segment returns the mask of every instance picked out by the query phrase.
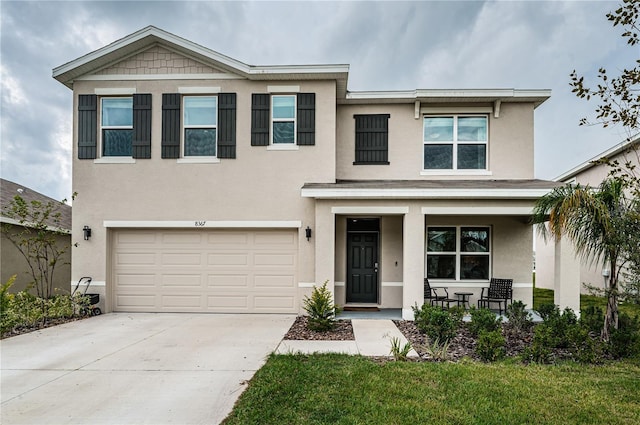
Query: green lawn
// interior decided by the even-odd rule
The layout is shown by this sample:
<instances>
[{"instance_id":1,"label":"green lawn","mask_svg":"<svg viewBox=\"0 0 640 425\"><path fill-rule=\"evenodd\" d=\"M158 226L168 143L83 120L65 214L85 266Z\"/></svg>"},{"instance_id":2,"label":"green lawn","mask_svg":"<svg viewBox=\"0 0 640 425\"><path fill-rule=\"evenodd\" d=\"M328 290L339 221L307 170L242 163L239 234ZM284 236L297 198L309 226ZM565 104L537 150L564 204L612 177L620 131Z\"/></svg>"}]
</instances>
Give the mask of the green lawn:
<instances>
[{"instance_id":1,"label":"green lawn","mask_svg":"<svg viewBox=\"0 0 640 425\"><path fill-rule=\"evenodd\" d=\"M273 355L255 376L224 424L484 424L635 424L640 423L640 393L637 389L640 378L640 365L632 362L613 363L605 366L590 366L571 364L555 366L524 365L513 363L484 364L471 362L453 363L413 363L393 362L381 363L364 357L331 354L327 355Z\"/></svg>"},{"instance_id":2,"label":"green lawn","mask_svg":"<svg viewBox=\"0 0 640 425\"><path fill-rule=\"evenodd\" d=\"M554 292L553 290L538 288L534 288L534 308L536 311L541 304L550 303L554 303ZM580 301L581 310L585 310L588 306L596 306L601 308L603 312L606 310L606 299L603 297L581 294ZM621 303L619 306L619 311L627 313L631 316L640 315L640 304Z\"/></svg>"}]
</instances>

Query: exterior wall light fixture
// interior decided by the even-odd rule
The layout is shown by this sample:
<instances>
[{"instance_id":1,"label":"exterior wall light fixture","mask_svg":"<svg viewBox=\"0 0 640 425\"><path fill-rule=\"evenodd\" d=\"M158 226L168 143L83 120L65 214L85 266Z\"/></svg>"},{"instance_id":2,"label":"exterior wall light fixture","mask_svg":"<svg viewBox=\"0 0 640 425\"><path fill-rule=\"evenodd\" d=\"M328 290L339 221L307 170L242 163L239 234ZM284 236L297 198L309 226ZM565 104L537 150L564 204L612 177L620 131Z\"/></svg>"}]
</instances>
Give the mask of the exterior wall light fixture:
<instances>
[{"instance_id":1,"label":"exterior wall light fixture","mask_svg":"<svg viewBox=\"0 0 640 425\"><path fill-rule=\"evenodd\" d=\"M86 224L83 228L84 240L89 240L91 237L92 232L90 227L87 225Z\"/></svg>"},{"instance_id":2,"label":"exterior wall light fixture","mask_svg":"<svg viewBox=\"0 0 640 425\"><path fill-rule=\"evenodd\" d=\"M308 225L305 230L305 234L307 241L309 241L311 237L312 233L312 230Z\"/></svg>"}]
</instances>

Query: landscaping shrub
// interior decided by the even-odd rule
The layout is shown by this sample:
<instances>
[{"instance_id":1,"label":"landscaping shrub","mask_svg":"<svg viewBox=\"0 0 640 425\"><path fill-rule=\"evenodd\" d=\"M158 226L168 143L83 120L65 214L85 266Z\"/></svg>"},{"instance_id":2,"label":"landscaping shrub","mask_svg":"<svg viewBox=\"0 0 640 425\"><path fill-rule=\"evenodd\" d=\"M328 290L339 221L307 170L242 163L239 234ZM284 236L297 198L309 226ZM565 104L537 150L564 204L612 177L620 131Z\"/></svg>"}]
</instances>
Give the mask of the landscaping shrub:
<instances>
[{"instance_id":1,"label":"landscaping shrub","mask_svg":"<svg viewBox=\"0 0 640 425\"><path fill-rule=\"evenodd\" d=\"M505 354L505 339L501 332L497 330L489 332L481 329L476 346L476 352L484 362L492 362L503 358Z\"/></svg>"},{"instance_id":2,"label":"landscaping shrub","mask_svg":"<svg viewBox=\"0 0 640 425\"><path fill-rule=\"evenodd\" d=\"M325 281L321 287L314 286L311 297L305 297L303 302L305 311L309 314L308 323L309 329L316 331L322 331L333 330L335 326L336 315L339 309L334 305L332 295L327 286L328 281Z\"/></svg>"},{"instance_id":3,"label":"landscaping shrub","mask_svg":"<svg viewBox=\"0 0 640 425\"><path fill-rule=\"evenodd\" d=\"M442 308L425 303L420 309L417 305L413 307L415 324L420 331L424 333L433 341L437 340L442 343L448 342L455 336L460 323L456 315L455 317L447 310L443 310Z\"/></svg>"},{"instance_id":4,"label":"landscaping shrub","mask_svg":"<svg viewBox=\"0 0 640 425\"><path fill-rule=\"evenodd\" d=\"M481 331L490 332L496 331L500 329L502 320L502 317L496 315L490 310L486 308L477 309L473 305L470 310L471 320L467 325L471 333L475 336L479 336Z\"/></svg>"},{"instance_id":5,"label":"landscaping shrub","mask_svg":"<svg viewBox=\"0 0 640 425\"><path fill-rule=\"evenodd\" d=\"M552 303L542 303L538 308L538 312L542 319L544 320L553 312L557 309L556 305Z\"/></svg>"},{"instance_id":6,"label":"landscaping shrub","mask_svg":"<svg viewBox=\"0 0 640 425\"><path fill-rule=\"evenodd\" d=\"M603 310L599 307L595 306L588 306L585 310L581 312L581 316L579 321L582 327L595 334L600 334L603 326L604 322Z\"/></svg>"},{"instance_id":7,"label":"landscaping shrub","mask_svg":"<svg viewBox=\"0 0 640 425\"><path fill-rule=\"evenodd\" d=\"M412 347L409 341L402 345L401 339L397 337L391 337L390 340L391 347L390 348L390 353L396 361L406 361L408 353L411 351Z\"/></svg>"},{"instance_id":8,"label":"landscaping shrub","mask_svg":"<svg viewBox=\"0 0 640 425\"><path fill-rule=\"evenodd\" d=\"M530 313L525 309L526 305L520 301L515 301L507 307L506 315L508 319L510 325L516 332L520 332L525 331L530 329L533 324L532 318Z\"/></svg>"},{"instance_id":9,"label":"landscaping shrub","mask_svg":"<svg viewBox=\"0 0 640 425\"><path fill-rule=\"evenodd\" d=\"M618 323L618 329L612 329L609 342L607 348L608 352L613 358L617 359L633 357L640 357L640 319L636 316L633 317L623 312L619 314Z\"/></svg>"}]
</instances>

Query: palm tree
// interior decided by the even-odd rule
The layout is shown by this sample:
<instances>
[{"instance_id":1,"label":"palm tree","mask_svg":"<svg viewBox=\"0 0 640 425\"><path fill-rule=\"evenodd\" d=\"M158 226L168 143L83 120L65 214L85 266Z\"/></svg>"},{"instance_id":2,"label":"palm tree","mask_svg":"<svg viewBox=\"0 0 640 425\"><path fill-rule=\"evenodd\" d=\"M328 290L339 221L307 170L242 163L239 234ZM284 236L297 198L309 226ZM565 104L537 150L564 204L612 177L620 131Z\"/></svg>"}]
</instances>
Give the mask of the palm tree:
<instances>
[{"instance_id":1,"label":"palm tree","mask_svg":"<svg viewBox=\"0 0 640 425\"><path fill-rule=\"evenodd\" d=\"M609 178L603 181L597 189L579 185L568 185L556 188L538 200L534 208L533 222L539 224L538 228L545 238L549 232L557 240L564 234L572 241L578 254L590 264L598 263L610 269L605 318L601 336L603 340L608 341L611 329L618 329L618 281L620 270L624 266L626 250L630 248L630 227L637 227L638 203L636 199L628 199L625 193L625 183L621 179ZM548 228L543 224L548 221Z\"/></svg>"}]
</instances>

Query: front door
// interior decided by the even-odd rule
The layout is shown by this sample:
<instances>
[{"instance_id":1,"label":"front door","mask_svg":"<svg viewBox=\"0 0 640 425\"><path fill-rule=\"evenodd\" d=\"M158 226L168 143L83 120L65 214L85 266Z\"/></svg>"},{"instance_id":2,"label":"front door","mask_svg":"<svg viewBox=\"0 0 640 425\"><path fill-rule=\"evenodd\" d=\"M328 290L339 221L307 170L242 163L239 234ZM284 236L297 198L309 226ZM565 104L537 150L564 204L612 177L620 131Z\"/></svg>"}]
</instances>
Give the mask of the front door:
<instances>
[{"instance_id":1,"label":"front door","mask_svg":"<svg viewBox=\"0 0 640 425\"><path fill-rule=\"evenodd\" d=\"M346 299L347 303L377 303L378 299L378 232L349 232L347 239L347 268Z\"/></svg>"}]
</instances>

